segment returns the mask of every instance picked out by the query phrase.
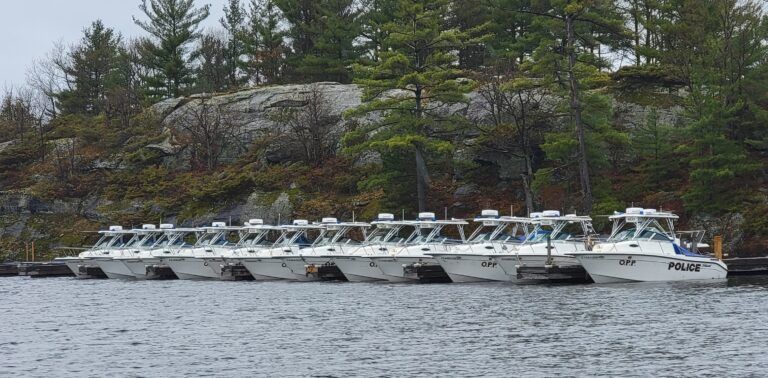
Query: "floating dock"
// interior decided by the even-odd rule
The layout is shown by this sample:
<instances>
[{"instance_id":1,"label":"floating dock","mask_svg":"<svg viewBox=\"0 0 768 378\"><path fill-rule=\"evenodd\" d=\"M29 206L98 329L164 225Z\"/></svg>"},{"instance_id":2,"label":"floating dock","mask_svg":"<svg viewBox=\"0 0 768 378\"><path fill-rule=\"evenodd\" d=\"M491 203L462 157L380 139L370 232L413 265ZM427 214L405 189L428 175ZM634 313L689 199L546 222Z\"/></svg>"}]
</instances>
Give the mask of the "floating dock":
<instances>
[{"instance_id":1,"label":"floating dock","mask_svg":"<svg viewBox=\"0 0 768 378\"><path fill-rule=\"evenodd\" d=\"M161 265L152 265L146 267L146 280L168 280L179 279L169 266Z\"/></svg>"},{"instance_id":2,"label":"floating dock","mask_svg":"<svg viewBox=\"0 0 768 378\"><path fill-rule=\"evenodd\" d=\"M421 283L451 283L452 281L446 272L440 265L415 263L403 267L405 276L415 278Z\"/></svg>"},{"instance_id":3,"label":"floating dock","mask_svg":"<svg viewBox=\"0 0 768 378\"><path fill-rule=\"evenodd\" d=\"M348 281L347 279L338 267L334 264L327 264L316 266L314 264L310 264L305 266L306 275L309 277L312 277L321 281Z\"/></svg>"},{"instance_id":4,"label":"floating dock","mask_svg":"<svg viewBox=\"0 0 768 378\"><path fill-rule=\"evenodd\" d=\"M237 264L227 264L222 266L221 277L222 281L251 281L255 280L249 271L243 265Z\"/></svg>"},{"instance_id":5,"label":"floating dock","mask_svg":"<svg viewBox=\"0 0 768 378\"><path fill-rule=\"evenodd\" d=\"M74 277L75 275L66 264L54 262L26 262L18 264L18 276L28 276L34 278L57 277Z\"/></svg>"},{"instance_id":6,"label":"floating dock","mask_svg":"<svg viewBox=\"0 0 768 378\"><path fill-rule=\"evenodd\" d=\"M106 274L102 271L102 269L96 265L79 265L78 268L78 278L85 279L104 279L108 278Z\"/></svg>"},{"instance_id":7,"label":"floating dock","mask_svg":"<svg viewBox=\"0 0 768 378\"><path fill-rule=\"evenodd\" d=\"M2 263L4 264L0 264L0 277L17 276L19 275L18 263Z\"/></svg>"},{"instance_id":8,"label":"floating dock","mask_svg":"<svg viewBox=\"0 0 768 378\"><path fill-rule=\"evenodd\" d=\"M768 275L768 257L752 257L750 258L734 258L724 259L723 261L728 267L728 276L758 275Z\"/></svg>"},{"instance_id":9,"label":"floating dock","mask_svg":"<svg viewBox=\"0 0 768 378\"><path fill-rule=\"evenodd\" d=\"M520 279L547 281L555 283L589 283L593 282L591 278L584 268L580 265L570 265L566 266L550 265L541 267L523 266L517 267L517 278Z\"/></svg>"}]
</instances>

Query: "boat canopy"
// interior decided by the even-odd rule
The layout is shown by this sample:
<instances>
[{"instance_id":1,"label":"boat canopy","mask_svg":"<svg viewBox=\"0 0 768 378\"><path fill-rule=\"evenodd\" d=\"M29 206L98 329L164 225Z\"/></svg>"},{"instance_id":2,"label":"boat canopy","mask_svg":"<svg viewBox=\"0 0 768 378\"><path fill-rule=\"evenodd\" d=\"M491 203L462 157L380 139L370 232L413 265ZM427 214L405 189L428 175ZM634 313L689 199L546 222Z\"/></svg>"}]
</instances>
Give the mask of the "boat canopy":
<instances>
[{"instance_id":1,"label":"boat canopy","mask_svg":"<svg viewBox=\"0 0 768 378\"><path fill-rule=\"evenodd\" d=\"M659 211L652 209L634 208L629 208L623 213L618 212L608 218L613 221L613 226L611 234L607 241L619 241L635 239L642 240L663 240L673 242L675 238L674 222L680 217L672 213Z\"/></svg>"},{"instance_id":2,"label":"boat canopy","mask_svg":"<svg viewBox=\"0 0 768 378\"><path fill-rule=\"evenodd\" d=\"M531 213L531 222L534 226L532 231L528 234L525 243L537 243L545 241L547 237L551 240L568 240L572 238L571 234L565 231L566 227L573 224L577 224L583 236L587 236L595 233L592 224L592 219L588 216L581 216L574 214L561 215L559 211L555 210L549 210L538 213Z\"/></svg>"},{"instance_id":3,"label":"boat canopy","mask_svg":"<svg viewBox=\"0 0 768 378\"><path fill-rule=\"evenodd\" d=\"M518 241L518 232L521 231L524 239L532 227L532 219L530 218L507 216L488 216L493 214L488 210L484 210L482 215L472 220L480 224L478 226L467 239L469 243L480 243L496 241L501 242ZM495 215L499 215L497 211L493 210Z\"/></svg>"}]
</instances>

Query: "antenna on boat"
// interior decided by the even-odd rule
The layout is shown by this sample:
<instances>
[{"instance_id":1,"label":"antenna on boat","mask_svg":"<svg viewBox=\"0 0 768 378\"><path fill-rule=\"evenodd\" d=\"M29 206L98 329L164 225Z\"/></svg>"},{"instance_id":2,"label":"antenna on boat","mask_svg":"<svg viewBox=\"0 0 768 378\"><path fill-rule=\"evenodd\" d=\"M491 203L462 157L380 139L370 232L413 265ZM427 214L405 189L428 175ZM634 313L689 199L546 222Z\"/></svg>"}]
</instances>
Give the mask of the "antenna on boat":
<instances>
[{"instance_id":1,"label":"antenna on boat","mask_svg":"<svg viewBox=\"0 0 768 378\"><path fill-rule=\"evenodd\" d=\"M514 206L512 203L510 206L510 216L514 216Z\"/></svg>"},{"instance_id":2,"label":"antenna on boat","mask_svg":"<svg viewBox=\"0 0 768 378\"><path fill-rule=\"evenodd\" d=\"M352 214L352 221L354 224L355 220L355 212L353 209Z\"/></svg>"},{"instance_id":3,"label":"antenna on boat","mask_svg":"<svg viewBox=\"0 0 768 378\"><path fill-rule=\"evenodd\" d=\"M401 209L402 214L401 216L401 220L405 220L404 211L404 209Z\"/></svg>"},{"instance_id":4,"label":"antenna on boat","mask_svg":"<svg viewBox=\"0 0 768 378\"><path fill-rule=\"evenodd\" d=\"M232 217L230 214L229 219L229 224L228 224L231 228L232 222Z\"/></svg>"},{"instance_id":5,"label":"antenna on boat","mask_svg":"<svg viewBox=\"0 0 768 378\"><path fill-rule=\"evenodd\" d=\"M448 214L447 207L444 207L444 219L447 220L448 220Z\"/></svg>"}]
</instances>

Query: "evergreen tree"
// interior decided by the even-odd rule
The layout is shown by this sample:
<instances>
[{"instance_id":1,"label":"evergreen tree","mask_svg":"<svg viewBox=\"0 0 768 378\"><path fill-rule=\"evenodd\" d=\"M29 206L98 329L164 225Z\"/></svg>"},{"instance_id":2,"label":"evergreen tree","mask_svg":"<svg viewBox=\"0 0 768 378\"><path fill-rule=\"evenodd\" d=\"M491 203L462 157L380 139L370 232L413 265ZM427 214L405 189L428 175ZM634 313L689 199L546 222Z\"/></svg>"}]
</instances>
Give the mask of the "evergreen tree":
<instances>
[{"instance_id":1,"label":"evergreen tree","mask_svg":"<svg viewBox=\"0 0 768 378\"><path fill-rule=\"evenodd\" d=\"M148 0L143 0L139 7L149 20L145 22L134 17L134 22L151 35L153 39L144 44L147 64L155 73L146 79L151 92L160 97L176 97L182 94L193 82L193 70L189 63L190 53L188 46L201 35L198 29L200 23L208 17L210 5L205 5L200 8L195 8L193 0Z\"/></svg>"},{"instance_id":2,"label":"evergreen tree","mask_svg":"<svg viewBox=\"0 0 768 378\"><path fill-rule=\"evenodd\" d=\"M286 53L285 38L285 32L281 30L280 25L283 19L282 15L274 0L252 0L250 4L249 13L248 31L245 35L244 40L245 51L249 58L245 68L253 81L257 83L277 83L281 81L285 64Z\"/></svg>"},{"instance_id":3,"label":"evergreen tree","mask_svg":"<svg viewBox=\"0 0 768 378\"><path fill-rule=\"evenodd\" d=\"M380 49L382 48L384 39L387 37L388 33L383 27L386 23L391 21L394 13L395 6L395 2L388 0L366 0L363 4L361 14L361 26L360 33L363 40L361 48L364 58L375 61L379 60Z\"/></svg>"},{"instance_id":4,"label":"evergreen tree","mask_svg":"<svg viewBox=\"0 0 768 378\"><path fill-rule=\"evenodd\" d=\"M686 99L691 122L688 126L688 142L679 149L688 155L690 167L689 186L683 196L688 209L707 214L723 214L744 208L754 193L751 189L760 183L761 177L755 174L760 166L749 157L749 140L765 123L766 105L755 102L745 88L765 86L768 82L759 66L768 56L768 49L764 43L768 38L768 27L761 6L755 1L719 1L711 0L694 5L684 2L679 9L680 20L674 26L680 51L664 54L676 62L687 79L690 93Z\"/></svg>"},{"instance_id":5,"label":"evergreen tree","mask_svg":"<svg viewBox=\"0 0 768 378\"><path fill-rule=\"evenodd\" d=\"M58 93L61 108L64 113L75 114L96 115L106 111L107 94L113 78L118 60L118 51L121 41L121 37L111 29L104 26L101 20L97 20L88 28L83 31L84 35L80 43L70 53L70 63L63 69L69 81L69 89Z\"/></svg>"},{"instance_id":6,"label":"evergreen tree","mask_svg":"<svg viewBox=\"0 0 768 378\"><path fill-rule=\"evenodd\" d=\"M591 179L594 171L590 166L589 142L591 138L588 131L598 129L593 125L587 124L586 117L596 117L601 118L605 115L585 114L584 110L587 102L600 103L599 99L585 92L584 89L606 81L606 77L599 70L610 65L601 55L601 47L606 46L615 50L626 47L630 35L624 27L624 20L613 2L606 0L557 0L551 2L523 4L513 11L532 16L531 34L537 45L531 57L530 68L531 72L551 82L553 91L561 93L567 98L569 121L573 128L574 155L566 161L575 161L582 201L581 207L585 213L591 212L594 202Z\"/></svg>"},{"instance_id":7,"label":"evergreen tree","mask_svg":"<svg viewBox=\"0 0 768 378\"><path fill-rule=\"evenodd\" d=\"M287 32L293 50L288 62L293 80L301 82L332 81L347 83L351 81L351 73L348 67L360 57L360 49L354 44L360 33L360 17L361 11L356 0L275 0L290 26Z\"/></svg>"},{"instance_id":8,"label":"evergreen tree","mask_svg":"<svg viewBox=\"0 0 768 378\"><path fill-rule=\"evenodd\" d=\"M221 24L227 32L226 66L228 71L228 87L236 88L242 84L244 79L242 72L245 67L245 63L242 58L245 53L245 35L246 31L245 27L247 16L247 12L243 8L240 0L229 0L227 4L224 8L224 17L219 20Z\"/></svg>"},{"instance_id":9,"label":"evergreen tree","mask_svg":"<svg viewBox=\"0 0 768 378\"><path fill-rule=\"evenodd\" d=\"M352 150L370 148L385 151L407 152L413 154L419 211L427 209L429 177L427 158L429 153L451 151L451 142L441 137L458 124L457 119L449 114L447 109L450 105L465 101L471 86L469 82L461 79L463 72L457 68L457 60L453 52L458 48L479 40L472 40L470 33L446 28L445 20L449 10L449 0L396 0L392 20L381 26L387 34L380 49L380 60L355 66L356 80L364 89L364 104L358 109L357 113L383 112L383 120L369 127L361 128L347 136L348 145L353 146Z\"/></svg>"},{"instance_id":10,"label":"evergreen tree","mask_svg":"<svg viewBox=\"0 0 768 378\"><path fill-rule=\"evenodd\" d=\"M197 71L195 83L195 88L197 92L203 92L207 93L223 91L231 86L230 66L228 65L229 51L226 40L221 36L211 33L206 33L201 36L199 40L199 45L191 57L197 61Z\"/></svg>"}]
</instances>

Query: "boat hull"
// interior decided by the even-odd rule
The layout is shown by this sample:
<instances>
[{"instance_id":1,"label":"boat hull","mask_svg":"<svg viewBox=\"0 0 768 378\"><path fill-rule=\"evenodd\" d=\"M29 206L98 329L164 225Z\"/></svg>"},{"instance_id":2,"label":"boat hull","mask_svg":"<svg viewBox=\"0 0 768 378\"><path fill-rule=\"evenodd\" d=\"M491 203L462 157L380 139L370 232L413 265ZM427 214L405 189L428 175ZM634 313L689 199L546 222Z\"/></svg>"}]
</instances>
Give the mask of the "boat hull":
<instances>
[{"instance_id":1,"label":"boat hull","mask_svg":"<svg viewBox=\"0 0 768 378\"><path fill-rule=\"evenodd\" d=\"M435 259L430 257L375 257L371 259L377 264L379 268L386 276L388 281L393 282L418 282L419 278L405 273L404 266L420 263L424 265L439 265Z\"/></svg>"},{"instance_id":2,"label":"boat hull","mask_svg":"<svg viewBox=\"0 0 768 378\"><path fill-rule=\"evenodd\" d=\"M342 257L335 257L333 260L336 265L350 282L364 282L387 281L391 279L379 269L377 264L370 257L354 256L344 256Z\"/></svg>"},{"instance_id":3,"label":"boat hull","mask_svg":"<svg viewBox=\"0 0 768 378\"><path fill-rule=\"evenodd\" d=\"M57 258L53 260L56 261L62 262L74 273L76 277L80 278L84 278L84 275L80 271L80 266L84 264L85 260L81 258L67 257L62 258Z\"/></svg>"},{"instance_id":4,"label":"boat hull","mask_svg":"<svg viewBox=\"0 0 768 378\"><path fill-rule=\"evenodd\" d=\"M318 281L321 279L315 275L308 275L306 269L307 265L314 265L317 267L323 266L328 264L332 264L332 260L328 257L312 256L306 256L298 257L293 256L289 257L284 257L280 258L294 274L296 280L305 281Z\"/></svg>"},{"instance_id":5,"label":"boat hull","mask_svg":"<svg viewBox=\"0 0 768 378\"><path fill-rule=\"evenodd\" d=\"M575 256L596 283L647 282L700 280L718 280L725 279L727 275L727 268L723 262L705 257L673 256L646 255L642 254L602 253L580 253Z\"/></svg>"},{"instance_id":6,"label":"boat hull","mask_svg":"<svg viewBox=\"0 0 768 378\"><path fill-rule=\"evenodd\" d=\"M444 255L435 255L435 259L443 268L453 282L462 283L499 281L506 282L513 282L517 280L516 275L510 275L494 260L492 256L475 254L446 254Z\"/></svg>"},{"instance_id":7,"label":"boat hull","mask_svg":"<svg viewBox=\"0 0 768 378\"><path fill-rule=\"evenodd\" d=\"M504 255L494 256L494 259L498 264L508 275L517 276L517 266L538 267L542 268L547 264L548 256L544 254L517 254L515 255ZM562 267L578 266L580 263L575 257L563 255L552 255L550 264Z\"/></svg>"},{"instance_id":8,"label":"boat hull","mask_svg":"<svg viewBox=\"0 0 768 378\"><path fill-rule=\"evenodd\" d=\"M298 280L297 275L290 269L288 267L286 263L280 259L267 257L263 258L251 258L243 260L242 264L251 274L255 280Z\"/></svg>"},{"instance_id":9,"label":"boat hull","mask_svg":"<svg viewBox=\"0 0 768 378\"><path fill-rule=\"evenodd\" d=\"M146 273L147 267L146 263L141 260L137 259L133 259L127 260L120 260L131 272L135 278L140 279L146 279L147 277Z\"/></svg>"},{"instance_id":10,"label":"boat hull","mask_svg":"<svg viewBox=\"0 0 768 378\"><path fill-rule=\"evenodd\" d=\"M221 278L221 264L223 264L223 259L219 258L210 258L180 257L169 258L164 261L179 278L183 280L215 280Z\"/></svg>"},{"instance_id":11,"label":"boat hull","mask_svg":"<svg viewBox=\"0 0 768 378\"><path fill-rule=\"evenodd\" d=\"M109 279L136 279L136 277L133 273L124 262L120 260L110 259L98 259L94 261Z\"/></svg>"}]
</instances>

